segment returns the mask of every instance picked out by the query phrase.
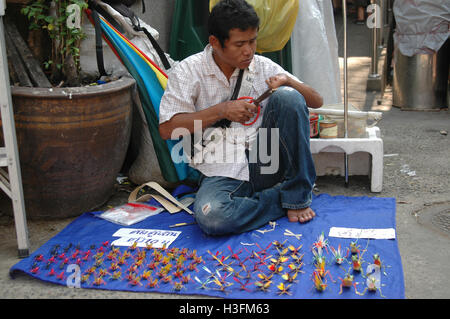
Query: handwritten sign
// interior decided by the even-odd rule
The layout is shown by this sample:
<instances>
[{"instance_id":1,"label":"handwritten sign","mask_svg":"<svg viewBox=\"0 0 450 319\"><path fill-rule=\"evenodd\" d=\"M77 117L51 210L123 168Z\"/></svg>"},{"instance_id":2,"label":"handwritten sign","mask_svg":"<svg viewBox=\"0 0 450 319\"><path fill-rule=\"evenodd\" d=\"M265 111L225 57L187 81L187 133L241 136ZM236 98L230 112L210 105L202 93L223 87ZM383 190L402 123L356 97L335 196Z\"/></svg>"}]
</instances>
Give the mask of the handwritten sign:
<instances>
[{"instance_id":1,"label":"handwritten sign","mask_svg":"<svg viewBox=\"0 0 450 319\"><path fill-rule=\"evenodd\" d=\"M169 247L170 245L181 233L180 231L161 230L155 229L141 229L121 228L112 235L115 237L121 237L110 244L116 246L130 246L136 243L138 247L146 247L147 245L151 245L155 248L162 248L165 244L165 247Z\"/></svg>"},{"instance_id":2,"label":"handwritten sign","mask_svg":"<svg viewBox=\"0 0 450 319\"><path fill-rule=\"evenodd\" d=\"M359 238L382 239L395 239L396 235L395 234L395 229L391 228L379 229L361 229L355 228L335 227L331 227L329 233L328 237L349 238Z\"/></svg>"}]
</instances>

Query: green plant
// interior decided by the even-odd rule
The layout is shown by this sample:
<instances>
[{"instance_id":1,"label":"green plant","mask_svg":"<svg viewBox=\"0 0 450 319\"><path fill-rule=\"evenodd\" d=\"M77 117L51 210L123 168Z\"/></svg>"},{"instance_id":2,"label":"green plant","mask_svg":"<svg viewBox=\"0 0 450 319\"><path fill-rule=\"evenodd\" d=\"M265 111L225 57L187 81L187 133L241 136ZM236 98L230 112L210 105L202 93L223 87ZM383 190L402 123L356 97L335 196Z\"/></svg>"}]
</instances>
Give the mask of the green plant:
<instances>
[{"instance_id":1,"label":"green plant","mask_svg":"<svg viewBox=\"0 0 450 319\"><path fill-rule=\"evenodd\" d=\"M51 71L50 80L54 83L58 83L64 81L66 86L78 86L81 82L79 77L80 71L80 42L85 36L81 28L80 23L82 17L81 12L88 7L87 1L81 0L71 0L67 1L61 0L40 0L33 1L21 10L22 14L26 15L30 22L29 28L32 30L37 29L42 29L47 33L51 41L51 53L48 60L44 62L44 67Z\"/></svg>"}]
</instances>

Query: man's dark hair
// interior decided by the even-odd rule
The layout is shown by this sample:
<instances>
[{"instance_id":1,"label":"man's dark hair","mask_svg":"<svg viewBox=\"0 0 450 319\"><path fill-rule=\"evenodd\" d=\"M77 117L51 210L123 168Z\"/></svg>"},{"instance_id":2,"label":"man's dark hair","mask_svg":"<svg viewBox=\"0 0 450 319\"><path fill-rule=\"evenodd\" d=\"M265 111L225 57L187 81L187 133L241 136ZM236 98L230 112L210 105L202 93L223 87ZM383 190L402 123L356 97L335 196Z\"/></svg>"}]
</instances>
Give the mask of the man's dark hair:
<instances>
[{"instance_id":1,"label":"man's dark hair","mask_svg":"<svg viewBox=\"0 0 450 319\"><path fill-rule=\"evenodd\" d=\"M258 28L260 21L253 7L244 0L222 0L213 7L208 20L208 29L209 35L215 36L219 41L222 47L224 48L225 40L229 38L229 30L236 28L245 31L251 28Z\"/></svg>"}]
</instances>

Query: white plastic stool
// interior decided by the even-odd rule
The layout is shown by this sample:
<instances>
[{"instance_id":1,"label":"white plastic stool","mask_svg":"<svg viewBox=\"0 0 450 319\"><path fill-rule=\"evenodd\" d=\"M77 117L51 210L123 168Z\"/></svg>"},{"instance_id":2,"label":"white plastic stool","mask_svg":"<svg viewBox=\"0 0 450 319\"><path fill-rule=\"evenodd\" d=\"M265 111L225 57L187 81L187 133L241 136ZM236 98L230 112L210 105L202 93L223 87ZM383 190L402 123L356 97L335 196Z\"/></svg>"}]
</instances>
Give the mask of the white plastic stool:
<instances>
[{"instance_id":1,"label":"white plastic stool","mask_svg":"<svg viewBox=\"0 0 450 319\"><path fill-rule=\"evenodd\" d=\"M367 138L356 138L310 139L310 146L315 163L317 176L330 175L334 175L338 174L343 176L344 155L346 152L349 156L349 175L369 175L371 182L371 192L381 192L383 179L383 141L380 134L380 129L375 126L366 129Z\"/></svg>"}]
</instances>

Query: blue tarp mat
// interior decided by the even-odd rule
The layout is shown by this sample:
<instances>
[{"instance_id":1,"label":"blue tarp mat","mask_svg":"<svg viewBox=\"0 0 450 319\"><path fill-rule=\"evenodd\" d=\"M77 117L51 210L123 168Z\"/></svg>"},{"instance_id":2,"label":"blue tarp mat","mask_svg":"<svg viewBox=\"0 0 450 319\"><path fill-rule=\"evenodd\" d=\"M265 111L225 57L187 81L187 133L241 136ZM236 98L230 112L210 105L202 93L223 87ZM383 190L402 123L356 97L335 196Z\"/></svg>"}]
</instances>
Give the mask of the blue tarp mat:
<instances>
[{"instance_id":1,"label":"blue tarp mat","mask_svg":"<svg viewBox=\"0 0 450 319\"><path fill-rule=\"evenodd\" d=\"M312 207L316 213L316 217L306 224L290 223L286 217L277 220L275 230L263 233L252 231L237 235L214 237L204 234L196 224L177 228L168 228L172 224L194 221L193 217L185 212L170 214L166 211L128 227L143 229L176 230L182 233L166 250L139 248L132 250L126 247L117 247L121 256L127 250L131 255L121 267L121 276L117 281L111 278L113 271L109 269L114 261L107 258L112 249L110 243L118 238L112 236L117 230L124 227L104 220L98 217L101 212L91 212L83 214L28 257L20 261L9 270L13 278L19 273L24 273L44 281L65 286L70 278L74 283L74 268L67 268L78 261L82 277L86 275L88 269L96 269L87 281L81 283L81 288L202 295L241 299L288 298L348 298L367 299L382 298L379 291L368 291L362 296L356 294L354 288L344 288L340 295L341 279L351 267L351 262L345 262L340 266L334 263L333 256L329 248L323 252L327 262L325 268L332 276L325 276L326 288L320 292L315 289L311 278L315 268L311 246L323 232L330 246L337 248L339 244L345 252L353 239L328 237L329 229L333 227L366 228L395 228L395 216L396 204L393 198L331 196L324 193L313 197ZM403 273L397 240L373 239L359 239L357 243L361 251L368 247L362 257L364 276L368 265L373 263L373 254L378 253L384 265L380 278L382 295L387 298L405 299ZM296 248L301 247L298 256L303 254L301 270L293 282L286 282L281 276L286 273L293 274L288 265L296 263L289 249L284 254L288 259L278 264L284 269L274 275L269 268L272 258L280 260L279 254L290 245ZM140 277L154 265L154 258L159 255L166 258L173 267L164 275L159 272L164 267L162 259L151 273L152 279L158 279L158 285L154 287L149 286L149 281ZM352 271L358 293L364 292L367 280L361 273ZM131 273L141 281L132 283L125 277L139 257L144 261ZM261 291L255 283L264 281L263 277L272 275L267 291ZM188 266L195 263L192 254L193 250L204 261L189 271ZM223 269L210 253L231 266L234 272ZM92 268L96 261L95 255L99 252L104 252L97 269ZM281 283L292 286L283 295L277 286ZM182 253L186 256L177 273L176 261ZM94 278L100 278L100 271L107 271L99 285L95 285ZM295 234L302 234L301 239L285 235L286 229ZM173 195L180 195L188 189L181 187ZM274 242L284 243L284 248L277 248ZM204 267L213 273L219 282L215 281ZM271 226L267 225L260 230L271 230ZM229 286L221 291L220 285ZM204 285L197 283L196 276ZM88 255L85 261L80 258ZM89 249L92 254L85 254ZM188 283L181 283L184 278ZM144 258L142 251L146 251ZM50 262L52 255L54 262ZM78 253L73 257L78 248Z\"/></svg>"}]
</instances>

